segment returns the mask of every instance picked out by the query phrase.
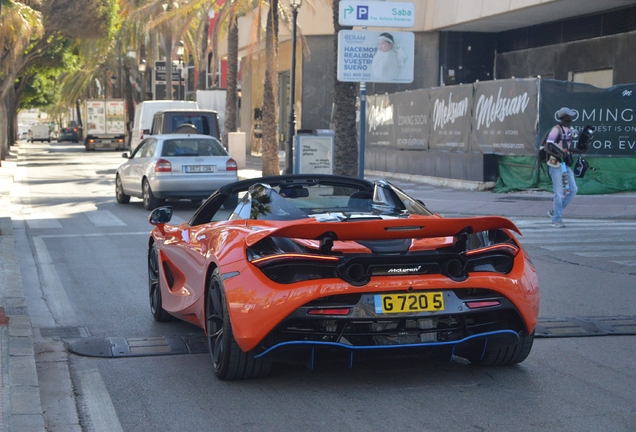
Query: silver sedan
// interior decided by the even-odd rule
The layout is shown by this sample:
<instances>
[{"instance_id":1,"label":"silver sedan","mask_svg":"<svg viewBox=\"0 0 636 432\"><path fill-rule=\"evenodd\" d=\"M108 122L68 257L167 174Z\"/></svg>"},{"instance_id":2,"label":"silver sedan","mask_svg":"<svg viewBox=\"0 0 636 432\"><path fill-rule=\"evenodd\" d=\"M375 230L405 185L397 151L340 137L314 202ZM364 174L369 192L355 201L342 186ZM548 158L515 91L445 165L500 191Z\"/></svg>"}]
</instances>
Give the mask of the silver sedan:
<instances>
[{"instance_id":1,"label":"silver sedan","mask_svg":"<svg viewBox=\"0 0 636 432\"><path fill-rule=\"evenodd\" d=\"M118 168L116 174L116 198L118 203L128 203L131 196L143 198L144 209L151 210L161 205L164 199L182 199L201 200L206 198L221 186L238 181L237 165L217 139L209 136L190 134L153 135L142 141L129 157L128 152L121 155L128 160Z\"/></svg>"}]
</instances>

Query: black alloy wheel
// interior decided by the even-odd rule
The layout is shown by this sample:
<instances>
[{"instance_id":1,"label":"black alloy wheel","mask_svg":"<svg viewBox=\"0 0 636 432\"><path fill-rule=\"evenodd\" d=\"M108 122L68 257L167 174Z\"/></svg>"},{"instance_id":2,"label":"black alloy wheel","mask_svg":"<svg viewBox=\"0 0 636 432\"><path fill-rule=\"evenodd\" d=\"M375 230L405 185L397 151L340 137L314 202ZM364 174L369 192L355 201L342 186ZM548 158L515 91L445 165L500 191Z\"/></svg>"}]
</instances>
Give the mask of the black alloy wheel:
<instances>
[{"instance_id":1,"label":"black alloy wheel","mask_svg":"<svg viewBox=\"0 0 636 432\"><path fill-rule=\"evenodd\" d=\"M154 243L149 250L148 255L148 272L149 294L150 310L154 319L159 322L167 322L173 319L172 315L165 311L162 306L162 298L160 286L159 261L159 255L157 247Z\"/></svg>"},{"instance_id":2,"label":"black alloy wheel","mask_svg":"<svg viewBox=\"0 0 636 432\"><path fill-rule=\"evenodd\" d=\"M271 371L271 362L267 362L261 359L255 359L252 352L243 352L234 339L226 302L224 288L220 272L216 268L209 281L206 302L206 326L209 351L215 375L221 380L236 380L266 377Z\"/></svg>"}]
</instances>

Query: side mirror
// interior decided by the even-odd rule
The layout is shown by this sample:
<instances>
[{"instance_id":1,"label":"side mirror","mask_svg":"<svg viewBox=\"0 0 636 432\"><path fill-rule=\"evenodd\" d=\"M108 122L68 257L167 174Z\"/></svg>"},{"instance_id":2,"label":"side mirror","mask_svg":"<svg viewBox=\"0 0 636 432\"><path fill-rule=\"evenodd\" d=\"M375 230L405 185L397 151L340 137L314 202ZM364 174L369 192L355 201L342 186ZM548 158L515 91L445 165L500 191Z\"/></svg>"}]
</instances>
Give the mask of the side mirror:
<instances>
[{"instance_id":1,"label":"side mirror","mask_svg":"<svg viewBox=\"0 0 636 432\"><path fill-rule=\"evenodd\" d=\"M129 157L128 153L127 152L123 152L125 153L122 153L122 158L124 158L128 159Z\"/></svg>"},{"instance_id":2,"label":"side mirror","mask_svg":"<svg viewBox=\"0 0 636 432\"><path fill-rule=\"evenodd\" d=\"M155 225L164 224L170 222L173 212L173 208L170 206L163 207L159 207L153 210L149 216L148 220L150 224Z\"/></svg>"}]
</instances>

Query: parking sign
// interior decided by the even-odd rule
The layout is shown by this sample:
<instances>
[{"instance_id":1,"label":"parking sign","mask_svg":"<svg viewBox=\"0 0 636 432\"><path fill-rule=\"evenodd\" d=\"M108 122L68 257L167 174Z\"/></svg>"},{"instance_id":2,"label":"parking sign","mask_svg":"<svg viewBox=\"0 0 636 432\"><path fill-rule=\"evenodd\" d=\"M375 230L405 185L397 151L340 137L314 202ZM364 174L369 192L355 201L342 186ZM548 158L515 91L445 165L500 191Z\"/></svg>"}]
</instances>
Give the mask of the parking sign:
<instances>
[{"instance_id":1,"label":"parking sign","mask_svg":"<svg viewBox=\"0 0 636 432\"><path fill-rule=\"evenodd\" d=\"M397 2L353 0L341 0L339 8L339 24L346 26L358 26L369 27L373 26L386 27L403 27L401 28L413 27L415 23L415 8L414 3L408 2Z\"/></svg>"}]
</instances>

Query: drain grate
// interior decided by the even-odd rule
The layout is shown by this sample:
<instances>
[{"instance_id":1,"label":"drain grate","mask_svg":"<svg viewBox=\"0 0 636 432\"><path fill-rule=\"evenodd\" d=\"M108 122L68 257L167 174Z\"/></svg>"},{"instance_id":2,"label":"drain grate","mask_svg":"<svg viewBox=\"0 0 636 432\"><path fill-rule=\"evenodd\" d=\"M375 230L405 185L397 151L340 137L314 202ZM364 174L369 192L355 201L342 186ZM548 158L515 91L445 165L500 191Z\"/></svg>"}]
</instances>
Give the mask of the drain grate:
<instances>
[{"instance_id":1,"label":"drain grate","mask_svg":"<svg viewBox=\"0 0 636 432\"><path fill-rule=\"evenodd\" d=\"M41 337L44 338L56 340L65 339L77 339L89 337L91 335L85 327L46 327L44 328L38 328Z\"/></svg>"},{"instance_id":2,"label":"drain grate","mask_svg":"<svg viewBox=\"0 0 636 432\"><path fill-rule=\"evenodd\" d=\"M17 306L13 307L4 307L5 315L7 316L11 316L28 315L28 310L26 306Z\"/></svg>"}]
</instances>

